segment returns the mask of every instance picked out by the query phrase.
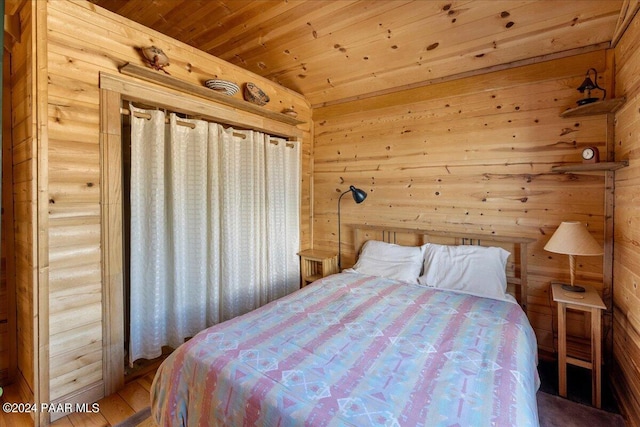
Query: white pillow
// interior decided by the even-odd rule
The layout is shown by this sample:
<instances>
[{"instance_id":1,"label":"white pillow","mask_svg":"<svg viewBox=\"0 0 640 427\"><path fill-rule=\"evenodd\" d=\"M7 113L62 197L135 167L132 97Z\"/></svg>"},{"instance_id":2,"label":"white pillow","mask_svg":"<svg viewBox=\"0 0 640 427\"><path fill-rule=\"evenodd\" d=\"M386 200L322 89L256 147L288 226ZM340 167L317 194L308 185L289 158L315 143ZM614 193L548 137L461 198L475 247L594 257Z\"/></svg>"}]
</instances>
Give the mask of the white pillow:
<instances>
[{"instance_id":1,"label":"white pillow","mask_svg":"<svg viewBox=\"0 0 640 427\"><path fill-rule=\"evenodd\" d=\"M423 252L421 247L404 246L382 242L381 241L369 240L364 244L360 255L357 262L352 268L357 272L363 274L394 279L405 282L416 283L422 269L423 257Z\"/></svg>"},{"instance_id":2,"label":"white pillow","mask_svg":"<svg viewBox=\"0 0 640 427\"><path fill-rule=\"evenodd\" d=\"M507 283L505 270L509 252L499 247L486 247L466 245L454 246L431 244L424 244L424 273L417 279L420 284L443 289L455 290L479 296L502 300L506 299L506 293Z\"/></svg>"}]
</instances>

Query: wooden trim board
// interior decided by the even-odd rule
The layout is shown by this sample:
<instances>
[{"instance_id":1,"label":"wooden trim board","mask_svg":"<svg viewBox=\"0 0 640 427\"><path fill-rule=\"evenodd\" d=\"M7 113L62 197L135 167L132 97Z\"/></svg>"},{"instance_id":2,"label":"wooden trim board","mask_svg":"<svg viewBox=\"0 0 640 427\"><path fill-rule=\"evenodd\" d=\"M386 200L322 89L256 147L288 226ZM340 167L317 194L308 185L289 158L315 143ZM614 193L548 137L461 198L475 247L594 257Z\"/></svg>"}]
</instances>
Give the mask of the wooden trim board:
<instances>
[{"instance_id":1,"label":"wooden trim board","mask_svg":"<svg viewBox=\"0 0 640 427\"><path fill-rule=\"evenodd\" d=\"M282 136L288 138L303 138L303 131L294 126L266 116L245 111L219 103L173 89L167 89L106 73L100 72L100 88L113 91L122 94L125 99L154 105L160 108L164 108L185 113L195 117L200 117L216 121L233 126L258 130L277 136Z\"/></svg>"},{"instance_id":2,"label":"wooden trim board","mask_svg":"<svg viewBox=\"0 0 640 427\"><path fill-rule=\"evenodd\" d=\"M49 213L48 128L48 70L47 66L48 50L48 44L42 41L47 40L47 10L48 4L44 2L34 2L33 20L32 63L35 87L34 115L36 127L34 131L37 147L35 152L37 156L35 160L37 187L35 198L36 202L36 225L34 229L35 239L33 243L36 259L36 267L37 277L34 281L34 307L37 311L34 328L34 403L38 405L50 402L49 345L50 338L49 325ZM48 425L50 417L47 412L38 412L35 416L35 426Z\"/></svg>"},{"instance_id":3,"label":"wooden trim board","mask_svg":"<svg viewBox=\"0 0 640 427\"><path fill-rule=\"evenodd\" d=\"M204 98L224 105L230 107L262 116L291 125L303 124L304 122L285 114L274 112L263 108L255 104L218 93L206 87L196 85L152 70L129 63L123 66L118 70L124 75L135 77L153 83L157 84L189 94Z\"/></svg>"},{"instance_id":4,"label":"wooden trim board","mask_svg":"<svg viewBox=\"0 0 640 427\"><path fill-rule=\"evenodd\" d=\"M100 125L101 178L103 189L101 194L102 218L102 246L103 318L103 378L106 396L114 393L124 386L124 316L123 285L122 186L122 153L120 105L121 101L119 93L106 90L100 90L100 110L101 114Z\"/></svg>"}]
</instances>

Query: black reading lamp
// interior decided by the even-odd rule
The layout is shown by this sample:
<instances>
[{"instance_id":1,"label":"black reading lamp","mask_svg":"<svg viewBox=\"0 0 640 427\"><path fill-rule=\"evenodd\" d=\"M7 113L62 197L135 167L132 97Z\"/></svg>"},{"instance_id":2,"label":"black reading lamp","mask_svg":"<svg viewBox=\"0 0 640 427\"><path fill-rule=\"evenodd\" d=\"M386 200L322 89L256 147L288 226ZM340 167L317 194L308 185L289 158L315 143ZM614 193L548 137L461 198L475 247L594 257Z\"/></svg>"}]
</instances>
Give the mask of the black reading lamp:
<instances>
[{"instance_id":1,"label":"black reading lamp","mask_svg":"<svg viewBox=\"0 0 640 427\"><path fill-rule=\"evenodd\" d=\"M341 194L338 201L338 263L338 269L340 272L341 266L341 238L340 215L340 203L343 196L351 191L354 201L358 204L362 203L366 199L367 195L366 192L351 185L348 190Z\"/></svg>"},{"instance_id":2,"label":"black reading lamp","mask_svg":"<svg viewBox=\"0 0 640 427\"><path fill-rule=\"evenodd\" d=\"M585 79L577 90L582 93L587 93L583 99L577 101L578 106L584 105L598 101L600 101L600 99L591 96L591 91L595 89L600 89L603 93L602 101L606 98L606 90L597 85L597 72L593 67L587 70ZM591 80L590 75L591 70L594 74L594 80Z\"/></svg>"}]
</instances>

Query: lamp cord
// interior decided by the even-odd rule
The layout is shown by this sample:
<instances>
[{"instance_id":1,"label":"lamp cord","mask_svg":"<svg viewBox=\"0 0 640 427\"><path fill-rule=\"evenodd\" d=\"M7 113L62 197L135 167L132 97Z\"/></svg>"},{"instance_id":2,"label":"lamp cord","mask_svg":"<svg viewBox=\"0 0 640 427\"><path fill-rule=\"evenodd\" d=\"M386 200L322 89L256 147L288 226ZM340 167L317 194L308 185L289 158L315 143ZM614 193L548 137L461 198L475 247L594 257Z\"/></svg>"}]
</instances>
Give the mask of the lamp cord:
<instances>
[{"instance_id":1,"label":"lamp cord","mask_svg":"<svg viewBox=\"0 0 640 427\"><path fill-rule=\"evenodd\" d=\"M552 298L552 290L551 283L548 289L548 296L549 306L551 310L551 323L552 341L552 345L553 353L557 355L557 352L555 340L555 335L556 333L554 323L554 313L557 313L557 306L554 310L553 304L554 302Z\"/></svg>"},{"instance_id":2,"label":"lamp cord","mask_svg":"<svg viewBox=\"0 0 640 427\"><path fill-rule=\"evenodd\" d=\"M338 270L340 273L341 267L341 213L340 208L341 204L341 200L344 195L353 191L350 189L341 194L338 201Z\"/></svg>"}]
</instances>

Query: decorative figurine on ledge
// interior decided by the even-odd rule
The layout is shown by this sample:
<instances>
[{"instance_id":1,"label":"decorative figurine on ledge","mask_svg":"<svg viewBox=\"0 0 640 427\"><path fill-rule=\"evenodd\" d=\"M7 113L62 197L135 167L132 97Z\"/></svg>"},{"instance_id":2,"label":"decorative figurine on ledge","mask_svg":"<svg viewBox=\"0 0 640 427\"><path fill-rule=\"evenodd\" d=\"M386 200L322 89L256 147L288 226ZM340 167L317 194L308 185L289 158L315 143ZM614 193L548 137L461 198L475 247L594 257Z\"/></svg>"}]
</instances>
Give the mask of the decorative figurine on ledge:
<instances>
[{"instance_id":1,"label":"decorative figurine on ledge","mask_svg":"<svg viewBox=\"0 0 640 427\"><path fill-rule=\"evenodd\" d=\"M298 114L293 107L289 108L286 108L282 110L282 113L291 117L296 118Z\"/></svg>"},{"instance_id":2,"label":"decorative figurine on ledge","mask_svg":"<svg viewBox=\"0 0 640 427\"><path fill-rule=\"evenodd\" d=\"M606 90L600 87L597 83L597 72L593 67L587 70L585 79L581 85L577 89L579 92L584 93L586 92L585 98L577 101L577 104L580 106L595 102L601 99L594 97L591 96L591 91L595 89L600 89L603 93L602 101L606 99ZM589 75L592 70L595 75L593 82Z\"/></svg>"},{"instance_id":3,"label":"decorative figurine on ledge","mask_svg":"<svg viewBox=\"0 0 640 427\"><path fill-rule=\"evenodd\" d=\"M261 89L252 82L247 82L244 87L243 96L245 100L260 106L266 105L270 100L269 96Z\"/></svg>"},{"instance_id":4,"label":"decorative figurine on ledge","mask_svg":"<svg viewBox=\"0 0 640 427\"><path fill-rule=\"evenodd\" d=\"M159 48L155 46L151 46L142 48L141 50L147 62L150 67L156 70L160 70L170 75L170 73L163 68L170 65L169 59L165 53Z\"/></svg>"}]
</instances>

